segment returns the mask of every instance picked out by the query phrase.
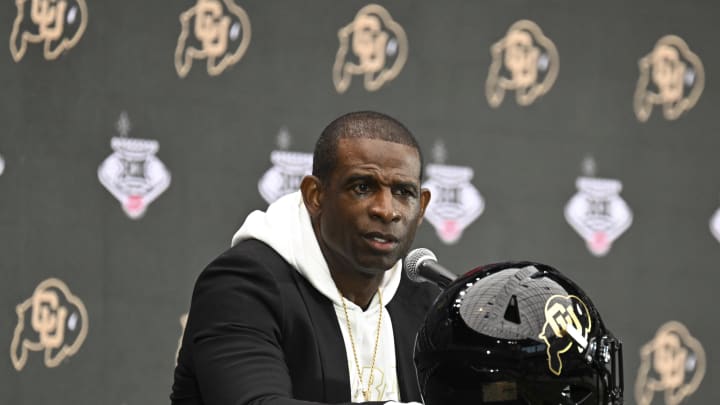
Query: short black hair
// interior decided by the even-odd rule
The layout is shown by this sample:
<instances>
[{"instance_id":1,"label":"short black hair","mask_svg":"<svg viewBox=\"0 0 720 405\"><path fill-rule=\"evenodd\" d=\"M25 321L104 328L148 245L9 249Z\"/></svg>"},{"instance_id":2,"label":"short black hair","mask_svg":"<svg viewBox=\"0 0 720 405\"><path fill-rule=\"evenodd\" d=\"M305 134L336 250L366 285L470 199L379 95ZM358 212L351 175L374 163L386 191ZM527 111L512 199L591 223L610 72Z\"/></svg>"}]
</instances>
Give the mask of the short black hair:
<instances>
[{"instance_id":1,"label":"short black hair","mask_svg":"<svg viewBox=\"0 0 720 405\"><path fill-rule=\"evenodd\" d=\"M351 138L360 139L376 139L410 146L417 150L420 161L420 168L419 179L422 180L423 162L423 156L417 140L404 125L394 118L382 113L371 111L359 111L345 114L335 119L324 129L316 143L313 155L313 165L312 174L324 182L328 180L337 163L337 150L338 140Z\"/></svg>"}]
</instances>

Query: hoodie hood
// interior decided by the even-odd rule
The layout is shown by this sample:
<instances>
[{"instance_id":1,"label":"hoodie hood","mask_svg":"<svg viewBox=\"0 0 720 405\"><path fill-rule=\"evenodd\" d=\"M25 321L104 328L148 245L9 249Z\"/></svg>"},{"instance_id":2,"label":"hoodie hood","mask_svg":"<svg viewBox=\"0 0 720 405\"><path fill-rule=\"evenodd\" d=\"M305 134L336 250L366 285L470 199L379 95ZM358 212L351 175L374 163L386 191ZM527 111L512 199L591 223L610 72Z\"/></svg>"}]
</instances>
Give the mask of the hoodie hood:
<instances>
[{"instance_id":1,"label":"hoodie hood","mask_svg":"<svg viewBox=\"0 0 720 405\"><path fill-rule=\"evenodd\" d=\"M265 212L257 210L251 213L240 228L232 238L232 247L245 239L257 239L270 246L318 290L336 305L342 306L337 288L331 276L326 262L320 248L313 230L308 212L304 204L300 190L282 197L270 205ZM389 303L397 290L401 278L402 264L399 260L392 268L385 272L381 286L384 306Z\"/></svg>"}]
</instances>

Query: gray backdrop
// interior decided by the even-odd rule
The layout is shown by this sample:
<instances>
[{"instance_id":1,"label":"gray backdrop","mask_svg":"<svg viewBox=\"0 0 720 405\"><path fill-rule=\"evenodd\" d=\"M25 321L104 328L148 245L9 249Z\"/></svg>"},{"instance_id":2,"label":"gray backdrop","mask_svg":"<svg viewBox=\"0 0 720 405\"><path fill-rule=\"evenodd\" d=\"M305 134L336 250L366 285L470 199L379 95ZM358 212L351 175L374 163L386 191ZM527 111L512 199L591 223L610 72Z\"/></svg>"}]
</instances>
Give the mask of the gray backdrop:
<instances>
[{"instance_id":1,"label":"gray backdrop","mask_svg":"<svg viewBox=\"0 0 720 405\"><path fill-rule=\"evenodd\" d=\"M28 42L24 55L16 62L9 47L19 8L9 0L0 9L0 99L0 154L4 163L0 186L0 348L0 404L137 404L168 403L175 354L193 284L202 267L229 246L230 238L250 211L268 206L258 191L258 181L271 166L270 152L280 150L278 134L284 126L290 135L289 151L310 152L321 129L338 114L360 109L378 110L397 117L417 135L429 164L434 162L433 145L441 140L446 150L444 164L472 168L472 183L484 200L484 209L453 245L443 242L427 220L420 229L414 245L433 249L445 266L460 274L482 263L523 258L551 264L574 278L593 299L610 328L625 341L626 404L638 403L633 390L641 367L641 349L667 321L680 321L705 349L707 369L703 382L682 403L713 404L720 400L716 369L720 354L710 344L720 339L715 302L720 246L708 226L720 203L718 119L714 114L719 98L716 4L711 1L451 1L437 2L395 1L381 3L408 36L407 60L397 76L373 92L365 89L361 75L353 76L348 90L341 94L334 88L332 71L340 43L338 33L367 3L356 1L236 1L251 21L251 40L241 59L217 75L209 75L205 59L194 59L189 73L181 79L173 63L181 32L180 14L194 7L197 1L88 1L85 15L78 1L58 0L77 12L64 20L68 37L85 17L87 25L76 44L51 60L43 54L43 44ZM503 38L513 22L531 19L554 44L559 55L559 73L552 87L528 106L519 106L511 89L497 109L490 106L484 92L492 61L491 46ZM695 106L673 119L665 118L657 105L645 123L633 111L633 98L640 75L639 60L651 52L659 39L671 33L682 38L704 66L705 87ZM98 178L98 168L113 152L110 139L123 135L158 141L156 156L172 175L169 187L148 206L143 217L132 220ZM574 181L586 173L623 182L620 194L632 211L632 225L616 239L607 255L595 256L564 217L564 207L577 191ZM44 358L48 346L29 351L22 367L13 365L13 343L39 341L28 312L19 317L16 308L30 298L40 283L49 278L59 278L88 311L85 318L77 311L64 336L69 346L85 326L87 334L77 349L50 367ZM680 344L689 354L681 384L692 385L703 357L689 337ZM38 31L26 14L18 32ZM590 156L596 164L595 173L583 172L582 162ZM122 111L128 115L131 129L116 129ZM658 391L651 403L671 405Z\"/></svg>"}]
</instances>

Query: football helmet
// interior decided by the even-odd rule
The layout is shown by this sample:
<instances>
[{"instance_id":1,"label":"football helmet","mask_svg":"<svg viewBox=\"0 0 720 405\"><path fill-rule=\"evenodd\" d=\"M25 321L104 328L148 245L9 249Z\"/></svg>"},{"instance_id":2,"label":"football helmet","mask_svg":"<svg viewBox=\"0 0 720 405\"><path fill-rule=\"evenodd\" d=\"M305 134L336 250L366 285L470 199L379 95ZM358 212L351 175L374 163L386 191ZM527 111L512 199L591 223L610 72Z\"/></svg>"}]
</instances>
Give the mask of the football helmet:
<instances>
[{"instance_id":1,"label":"football helmet","mask_svg":"<svg viewBox=\"0 0 720 405\"><path fill-rule=\"evenodd\" d=\"M622 344L605 327L595 306L578 285L552 267L531 261L494 264L478 268L457 279L445 289L433 305L417 335L414 356L421 392L426 405L455 405L478 404L509 405L622 405L623 399Z\"/></svg>"}]
</instances>

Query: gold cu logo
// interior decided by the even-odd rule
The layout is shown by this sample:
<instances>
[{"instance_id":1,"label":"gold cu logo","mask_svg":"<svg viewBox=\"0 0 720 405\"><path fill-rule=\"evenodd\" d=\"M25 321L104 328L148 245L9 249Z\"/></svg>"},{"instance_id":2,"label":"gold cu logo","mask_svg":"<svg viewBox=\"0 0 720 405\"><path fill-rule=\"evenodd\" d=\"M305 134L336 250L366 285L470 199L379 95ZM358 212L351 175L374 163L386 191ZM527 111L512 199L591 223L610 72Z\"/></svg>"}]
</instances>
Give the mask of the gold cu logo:
<instances>
[{"instance_id":1,"label":"gold cu logo","mask_svg":"<svg viewBox=\"0 0 720 405\"><path fill-rule=\"evenodd\" d=\"M486 84L486 96L491 107L498 107L502 103L506 91L513 89L516 93L516 100L519 105L524 106L530 105L539 97L548 92L556 80L559 69L559 58L557 50L553 42L543 34L541 30L534 22L527 20L520 20L512 25L504 38L497 42L491 47L492 61Z\"/></svg>"},{"instance_id":2,"label":"gold cu logo","mask_svg":"<svg viewBox=\"0 0 720 405\"><path fill-rule=\"evenodd\" d=\"M348 89L353 75L364 75L364 87L369 91L376 91L387 82L393 80L401 71L407 59L408 49L407 37L403 29L382 6L371 4L362 8L357 14L352 22L339 30L338 34L340 44L333 68L333 82L338 93L343 93Z\"/></svg>"},{"instance_id":3,"label":"gold cu logo","mask_svg":"<svg viewBox=\"0 0 720 405\"><path fill-rule=\"evenodd\" d=\"M704 69L702 63L697 55L693 53L682 39L673 35L667 35L657 42L652 52L639 60L640 75L634 97L634 109L638 120L644 122L648 120L655 105L662 105L663 116L669 120L677 119L682 113L691 109L697 102L704 88Z\"/></svg>"},{"instance_id":4,"label":"gold cu logo","mask_svg":"<svg viewBox=\"0 0 720 405\"><path fill-rule=\"evenodd\" d=\"M653 340L642 347L641 352L641 363L635 387L635 394L638 405L648 405L652 402L655 391L664 391L665 405L677 405L685 398L697 390L705 374L706 364L705 352L699 341L692 337L684 325L675 321L671 321L660 327Z\"/></svg>"},{"instance_id":5,"label":"gold cu logo","mask_svg":"<svg viewBox=\"0 0 720 405\"><path fill-rule=\"evenodd\" d=\"M567 296L553 295L545 303L545 321L542 332L539 336L545 343L547 347L546 351L549 369L555 375L561 375L563 365L561 356L575 346L580 354L588 345L587 339L592 327L590 314L585 303L576 296L572 295Z\"/></svg>"},{"instance_id":6,"label":"gold cu logo","mask_svg":"<svg viewBox=\"0 0 720 405\"><path fill-rule=\"evenodd\" d=\"M231 0L198 0L195 5L181 14L180 19L182 27L175 53L175 66L179 77L184 78L189 73L194 59L206 59L208 75L215 76L220 74L228 67L238 62L242 57L248 48L251 36L251 28L249 18L245 11Z\"/></svg>"},{"instance_id":7,"label":"gold cu logo","mask_svg":"<svg viewBox=\"0 0 720 405\"><path fill-rule=\"evenodd\" d=\"M88 329L88 318L86 308L80 299L72 294L67 287L60 279L50 278L40 283L36 288L32 296L16 307L18 321L11 344L10 355L13 364L16 370L20 371L26 364L29 351L44 351L44 362L47 367L56 367L67 357L74 355L83 343L86 337Z\"/></svg>"},{"instance_id":8,"label":"gold cu logo","mask_svg":"<svg viewBox=\"0 0 720 405\"><path fill-rule=\"evenodd\" d=\"M20 62L27 50L28 43L43 43L43 54L46 60L55 60L62 52L75 46L83 34L87 25L88 14L85 0L15 0L17 8L17 15L14 22L10 38L10 51L15 62Z\"/></svg>"}]
</instances>

